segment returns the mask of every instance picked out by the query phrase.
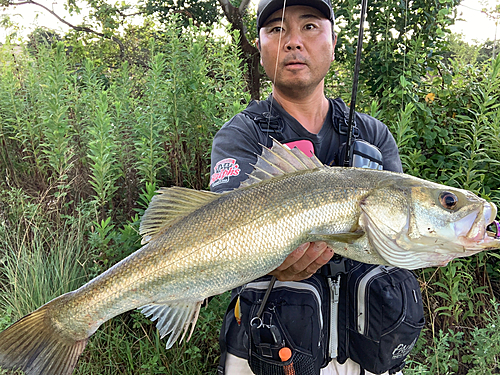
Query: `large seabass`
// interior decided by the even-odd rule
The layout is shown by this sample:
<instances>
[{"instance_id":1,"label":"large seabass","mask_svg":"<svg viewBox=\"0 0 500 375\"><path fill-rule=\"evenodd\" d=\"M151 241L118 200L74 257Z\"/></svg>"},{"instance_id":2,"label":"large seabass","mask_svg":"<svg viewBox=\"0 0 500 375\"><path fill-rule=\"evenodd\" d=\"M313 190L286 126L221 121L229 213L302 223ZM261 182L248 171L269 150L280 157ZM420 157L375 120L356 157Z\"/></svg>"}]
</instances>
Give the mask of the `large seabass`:
<instances>
[{"instance_id":1,"label":"large seabass","mask_svg":"<svg viewBox=\"0 0 500 375\"><path fill-rule=\"evenodd\" d=\"M240 189L221 194L178 188L162 189L152 201L142 220L143 247L79 289L54 299L0 333L0 367L23 369L28 375L70 375L88 339L102 323L123 312L138 308L155 320L162 336L169 335L168 348L196 322L201 302L207 297L224 292L268 273L280 265L290 252L303 242L322 240L329 243L336 253L365 263L384 264L411 269L445 265L452 259L500 247L500 240L485 228L496 218L496 206L467 191L443 186L403 174L365 169L325 167L315 158L308 158L297 149L290 150L276 142L271 150L264 148L253 173Z\"/></svg>"}]
</instances>

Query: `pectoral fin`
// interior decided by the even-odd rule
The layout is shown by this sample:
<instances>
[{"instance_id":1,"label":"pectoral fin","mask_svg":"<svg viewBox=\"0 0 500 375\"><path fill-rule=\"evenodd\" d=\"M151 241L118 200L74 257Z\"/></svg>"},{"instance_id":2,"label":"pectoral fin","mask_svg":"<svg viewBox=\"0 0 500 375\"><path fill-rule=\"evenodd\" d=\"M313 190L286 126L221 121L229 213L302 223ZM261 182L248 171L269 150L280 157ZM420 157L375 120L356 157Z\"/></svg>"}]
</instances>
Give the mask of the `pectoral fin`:
<instances>
[{"instance_id":1,"label":"pectoral fin","mask_svg":"<svg viewBox=\"0 0 500 375\"><path fill-rule=\"evenodd\" d=\"M181 342L186 335L190 325L192 326L186 341L189 341L199 315L199 313L202 301L197 302L180 302L167 305L155 304L146 305L138 309L147 317L150 317L153 322L157 320L156 326L159 331L161 338L170 335L166 345L167 350L179 339L182 333Z\"/></svg>"},{"instance_id":2,"label":"pectoral fin","mask_svg":"<svg viewBox=\"0 0 500 375\"><path fill-rule=\"evenodd\" d=\"M330 241L340 242L344 243L351 244L361 237L365 234L363 231L358 231L354 232L349 232L334 234L332 234L310 233L308 240L311 242L315 241L319 241L332 242Z\"/></svg>"}]
</instances>

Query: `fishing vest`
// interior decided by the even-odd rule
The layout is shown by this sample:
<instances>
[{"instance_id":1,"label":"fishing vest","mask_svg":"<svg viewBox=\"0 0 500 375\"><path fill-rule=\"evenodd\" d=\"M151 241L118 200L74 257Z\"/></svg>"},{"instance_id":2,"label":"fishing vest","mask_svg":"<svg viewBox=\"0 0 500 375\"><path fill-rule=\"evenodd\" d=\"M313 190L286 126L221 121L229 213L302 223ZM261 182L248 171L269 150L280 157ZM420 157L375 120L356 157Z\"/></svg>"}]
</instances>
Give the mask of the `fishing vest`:
<instances>
[{"instance_id":1,"label":"fishing vest","mask_svg":"<svg viewBox=\"0 0 500 375\"><path fill-rule=\"evenodd\" d=\"M404 360L415 344L425 321L419 284L414 274L410 271L393 267L365 264L337 256L311 277L300 282L278 282L268 291L271 276L265 276L232 291L231 301L225 316L220 335L221 359L217 374L223 375L227 352L247 360L252 371L258 375L279 375L290 373L305 375L317 375L333 358L342 364L349 358L358 363L362 369L377 374L388 372L393 375L404 367ZM285 144L291 140L284 133L286 124L277 111L271 113L268 101L251 102L242 113L254 122L268 137L267 148L272 145L271 137ZM332 121L335 132L332 146L339 150L335 154L333 165L341 165L343 152L347 138L348 106L340 99L330 100L332 107ZM382 169L383 159L379 150L363 138L363 132L355 123L354 130L353 155L365 168ZM291 350L291 357L284 361L279 352L285 347ZM285 372L292 367L294 372Z\"/></svg>"}]
</instances>

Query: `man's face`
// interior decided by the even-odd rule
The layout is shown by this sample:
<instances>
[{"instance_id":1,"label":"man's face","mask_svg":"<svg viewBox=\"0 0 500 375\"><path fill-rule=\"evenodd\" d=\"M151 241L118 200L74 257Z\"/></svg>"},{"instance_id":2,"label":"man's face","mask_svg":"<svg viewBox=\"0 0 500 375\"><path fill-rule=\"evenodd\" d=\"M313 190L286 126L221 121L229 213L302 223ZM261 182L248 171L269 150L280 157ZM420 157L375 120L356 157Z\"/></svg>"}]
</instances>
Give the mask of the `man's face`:
<instances>
[{"instance_id":1,"label":"man's face","mask_svg":"<svg viewBox=\"0 0 500 375\"><path fill-rule=\"evenodd\" d=\"M332 37L332 24L321 12L314 8L306 6L291 6L286 8L282 26L282 10L275 11L266 21L259 34L259 44L261 55L261 63L277 90L288 92L295 92L305 94L316 88L323 80L326 75L333 60L335 42Z\"/></svg>"}]
</instances>

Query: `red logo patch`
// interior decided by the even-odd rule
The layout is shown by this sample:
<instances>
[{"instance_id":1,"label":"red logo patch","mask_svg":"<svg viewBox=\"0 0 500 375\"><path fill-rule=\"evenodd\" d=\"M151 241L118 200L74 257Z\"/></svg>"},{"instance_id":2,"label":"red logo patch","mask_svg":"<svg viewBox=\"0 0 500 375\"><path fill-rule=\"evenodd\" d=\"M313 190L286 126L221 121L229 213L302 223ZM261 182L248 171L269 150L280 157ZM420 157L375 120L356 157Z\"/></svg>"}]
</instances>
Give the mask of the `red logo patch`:
<instances>
[{"instance_id":1,"label":"red logo patch","mask_svg":"<svg viewBox=\"0 0 500 375\"><path fill-rule=\"evenodd\" d=\"M215 186L222 183L226 183L229 181L229 177L234 176L238 176L240 173L240 169L238 164L236 164L236 160L231 158L227 158L220 161L216 164L214 168L214 172L211 177L210 185Z\"/></svg>"}]
</instances>

